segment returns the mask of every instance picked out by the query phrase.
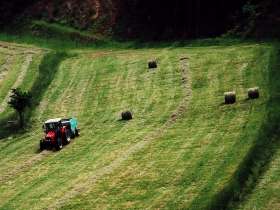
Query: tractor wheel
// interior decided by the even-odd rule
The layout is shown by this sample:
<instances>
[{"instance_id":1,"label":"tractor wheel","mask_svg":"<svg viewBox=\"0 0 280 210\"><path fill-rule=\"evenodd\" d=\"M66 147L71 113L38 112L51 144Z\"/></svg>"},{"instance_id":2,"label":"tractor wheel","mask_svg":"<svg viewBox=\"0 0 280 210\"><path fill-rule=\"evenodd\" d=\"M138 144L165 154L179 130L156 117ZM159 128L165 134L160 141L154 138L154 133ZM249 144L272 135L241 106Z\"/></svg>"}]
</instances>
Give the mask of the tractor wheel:
<instances>
[{"instance_id":1,"label":"tractor wheel","mask_svg":"<svg viewBox=\"0 0 280 210\"><path fill-rule=\"evenodd\" d=\"M58 150L58 151L62 149L63 148L62 139L60 138L58 138L56 144L56 150Z\"/></svg>"},{"instance_id":2,"label":"tractor wheel","mask_svg":"<svg viewBox=\"0 0 280 210\"><path fill-rule=\"evenodd\" d=\"M40 149L42 152L45 148L45 145L43 141L41 139L40 142Z\"/></svg>"},{"instance_id":3,"label":"tractor wheel","mask_svg":"<svg viewBox=\"0 0 280 210\"><path fill-rule=\"evenodd\" d=\"M79 131L76 127L75 131L75 135L77 138L80 134L79 135Z\"/></svg>"},{"instance_id":4,"label":"tractor wheel","mask_svg":"<svg viewBox=\"0 0 280 210\"><path fill-rule=\"evenodd\" d=\"M67 136L65 136L66 140L66 142L65 140L66 144L69 144L71 140L71 130L70 132L67 128L65 135Z\"/></svg>"},{"instance_id":5,"label":"tractor wheel","mask_svg":"<svg viewBox=\"0 0 280 210\"><path fill-rule=\"evenodd\" d=\"M71 129L70 134L71 132L71 138L74 139L76 137L75 132L74 133Z\"/></svg>"}]
</instances>

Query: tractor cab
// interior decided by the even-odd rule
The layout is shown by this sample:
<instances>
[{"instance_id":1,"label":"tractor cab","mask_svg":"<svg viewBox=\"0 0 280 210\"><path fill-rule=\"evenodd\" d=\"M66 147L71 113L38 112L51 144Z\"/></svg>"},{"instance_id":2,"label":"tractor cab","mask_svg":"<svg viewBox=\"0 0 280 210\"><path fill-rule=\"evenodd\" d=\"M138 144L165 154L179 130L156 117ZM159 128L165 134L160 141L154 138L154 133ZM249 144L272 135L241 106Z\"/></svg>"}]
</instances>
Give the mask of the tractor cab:
<instances>
[{"instance_id":1,"label":"tractor cab","mask_svg":"<svg viewBox=\"0 0 280 210\"><path fill-rule=\"evenodd\" d=\"M54 131L61 128L62 127L62 123L60 118L55 118L57 119L52 119L48 120L44 123L43 128L46 134L51 131Z\"/></svg>"},{"instance_id":2,"label":"tractor cab","mask_svg":"<svg viewBox=\"0 0 280 210\"><path fill-rule=\"evenodd\" d=\"M55 119L51 119L46 121L43 125L44 133L45 133L44 137L40 142L40 149L42 150L48 147L54 147L58 150L62 149L63 145L68 143L71 141L70 132L66 127L62 125L61 118L57 118Z\"/></svg>"}]
</instances>

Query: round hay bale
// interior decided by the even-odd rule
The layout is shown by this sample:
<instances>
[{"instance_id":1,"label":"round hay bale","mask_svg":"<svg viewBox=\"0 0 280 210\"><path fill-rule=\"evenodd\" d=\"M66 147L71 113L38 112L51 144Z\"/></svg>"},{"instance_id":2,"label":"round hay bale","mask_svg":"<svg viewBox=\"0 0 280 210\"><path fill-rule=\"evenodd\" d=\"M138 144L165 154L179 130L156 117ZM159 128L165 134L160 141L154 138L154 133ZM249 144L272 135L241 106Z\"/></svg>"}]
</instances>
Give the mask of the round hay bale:
<instances>
[{"instance_id":1,"label":"round hay bale","mask_svg":"<svg viewBox=\"0 0 280 210\"><path fill-rule=\"evenodd\" d=\"M234 92L226 92L224 93L225 99L225 104L234 104L236 101L236 92L232 91Z\"/></svg>"},{"instance_id":2,"label":"round hay bale","mask_svg":"<svg viewBox=\"0 0 280 210\"><path fill-rule=\"evenodd\" d=\"M253 87L255 88L249 88L248 91L248 98L251 99L255 99L259 98L260 94L259 92L259 88L257 87Z\"/></svg>"},{"instance_id":3,"label":"round hay bale","mask_svg":"<svg viewBox=\"0 0 280 210\"><path fill-rule=\"evenodd\" d=\"M127 121L131 120L132 118L132 113L130 111L126 111L121 113L122 120Z\"/></svg>"},{"instance_id":4,"label":"round hay bale","mask_svg":"<svg viewBox=\"0 0 280 210\"><path fill-rule=\"evenodd\" d=\"M148 63L148 68L150 69L157 68L157 61L155 60L150 60Z\"/></svg>"}]
</instances>

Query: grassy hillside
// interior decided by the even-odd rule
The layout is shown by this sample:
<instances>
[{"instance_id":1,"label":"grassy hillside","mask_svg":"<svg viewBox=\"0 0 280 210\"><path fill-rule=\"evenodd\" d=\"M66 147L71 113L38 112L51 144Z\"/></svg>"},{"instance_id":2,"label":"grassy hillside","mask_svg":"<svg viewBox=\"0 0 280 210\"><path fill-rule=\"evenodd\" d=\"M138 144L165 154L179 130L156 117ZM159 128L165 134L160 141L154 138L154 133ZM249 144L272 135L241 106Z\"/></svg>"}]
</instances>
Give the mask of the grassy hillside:
<instances>
[{"instance_id":1,"label":"grassy hillside","mask_svg":"<svg viewBox=\"0 0 280 210\"><path fill-rule=\"evenodd\" d=\"M9 126L7 126L7 122L14 115L9 108L7 104L9 97L11 89L19 87L25 90L29 90L32 86L38 74L38 68L44 55L45 50L34 47L30 49L30 46L15 44L11 44L3 42L0 42L0 90L1 88L0 95L0 139L10 134Z\"/></svg>"},{"instance_id":2,"label":"grassy hillside","mask_svg":"<svg viewBox=\"0 0 280 210\"><path fill-rule=\"evenodd\" d=\"M268 166L268 171L265 172L261 178L258 183L256 187L250 195L246 197L246 198L245 202L238 206L238 209L247 210L254 209L258 209L275 210L279 209L280 204L279 191L280 191L279 184L279 151L278 151L273 158L271 162ZM278 138L274 140L279 142L279 138ZM279 148L279 143L277 143L277 147Z\"/></svg>"},{"instance_id":3,"label":"grassy hillside","mask_svg":"<svg viewBox=\"0 0 280 210\"><path fill-rule=\"evenodd\" d=\"M31 75L24 77L22 83L26 89L37 89L38 103L29 118L30 126L24 133L16 134L11 133L0 141L0 209L179 209L195 209L220 208L229 203L235 192L242 194L244 183L238 179L241 172L245 180L250 177L251 173L243 173L246 169L250 170L253 165L246 161L251 153L259 144L270 140L270 136L262 137L267 132L266 127L271 123L270 112L277 108L279 104L273 101L276 87L269 85L276 82L278 77L272 75L271 56L275 53L272 44L261 44L251 43L228 46L182 47L161 47L137 49L110 50L106 49L69 50L67 56L61 56L54 62L50 62L46 51L42 51L36 58L42 61L33 64L33 68L27 68ZM38 143L42 135L41 125L47 118L73 116L78 117L81 136L59 152L50 151L38 152ZM236 89L238 96L238 104L227 106L223 105L223 92ZM253 101L246 100L246 89L258 85L261 89L261 98ZM131 110L135 118L129 122L118 121L123 110ZM147 67L147 61L151 58L158 58L160 68L150 71ZM7 51L0 46L4 58L9 57ZM15 82L20 73L10 75ZM11 85L7 85L6 90L1 84L0 89L7 92ZM37 83L44 80L45 76L47 80L46 84ZM53 54L53 59L60 55ZM9 108L5 113L12 113ZM21 51L15 47L16 52Z\"/></svg>"},{"instance_id":4,"label":"grassy hillside","mask_svg":"<svg viewBox=\"0 0 280 210\"><path fill-rule=\"evenodd\" d=\"M280 200L279 193L280 189L279 184L279 166L278 168L280 158L279 149L279 131L280 133L279 124L279 115L273 113L279 113L279 106L273 106L273 110L271 111L271 115L274 116L276 124L271 123L270 127L275 129L275 132L271 132L271 142L270 151L267 151L266 157L269 163L263 168L262 173L257 182L255 187L241 204L239 204L238 209L279 209L280 205ZM273 57L273 71L270 72L275 79L275 81L280 78L278 73L280 62L279 58L280 54L278 50ZM274 87L275 92L273 94L273 103L279 104L280 99L279 96L279 82L269 84Z\"/></svg>"}]
</instances>

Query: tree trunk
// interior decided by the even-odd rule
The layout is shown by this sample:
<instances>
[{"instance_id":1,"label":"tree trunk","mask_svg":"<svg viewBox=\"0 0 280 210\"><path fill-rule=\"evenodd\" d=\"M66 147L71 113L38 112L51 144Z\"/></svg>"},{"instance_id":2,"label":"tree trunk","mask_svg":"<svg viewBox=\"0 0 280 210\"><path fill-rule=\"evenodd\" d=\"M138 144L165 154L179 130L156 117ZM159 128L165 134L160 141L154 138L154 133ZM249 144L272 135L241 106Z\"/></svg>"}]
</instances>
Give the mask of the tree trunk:
<instances>
[{"instance_id":1,"label":"tree trunk","mask_svg":"<svg viewBox=\"0 0 280 210\"><path fill-rule=\"evenodd\" d=\"M19 116L19 122L20 128L23 128L24 126L24 113L22 112L18 112Z\"/></svg>"}]
</instances>

